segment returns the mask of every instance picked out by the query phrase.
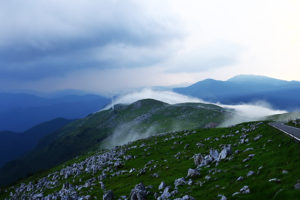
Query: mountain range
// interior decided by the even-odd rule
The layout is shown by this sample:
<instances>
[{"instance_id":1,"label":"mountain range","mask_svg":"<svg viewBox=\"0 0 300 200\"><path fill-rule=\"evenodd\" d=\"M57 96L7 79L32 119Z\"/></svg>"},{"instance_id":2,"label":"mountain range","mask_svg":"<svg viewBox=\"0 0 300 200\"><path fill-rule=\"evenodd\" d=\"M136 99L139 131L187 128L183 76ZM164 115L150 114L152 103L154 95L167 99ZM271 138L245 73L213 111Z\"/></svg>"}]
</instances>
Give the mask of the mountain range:
<instances>
[{"instance_id":1,"label":"mountain range","mask_svg":"<svg viewBox=\"0 0 300 200\"><path fill-rule=\"evenodd\" d=\"M195 97L203 99L203 100L215 103L219 102L223 104L233 104L254 103L258 101L264 101L269 103L273 108L285 110L292 111L300 109L300 81L288 81L271 78L263 76L249 75L239 75L225 81L216 80L212 79L208 79L198 82L187 87L178 88L174 88L173 91L186 95Z\"/></svg>"},{"instance_id":2,"label":"mountain range","mask_svg":"<svg viewBox=\"0 0 300 200\"><path fill-rule=\"evenodd\" d=\"M108 98L101 96L97 95L85 94L82 95L66 93L61 93L58 95L46 97L43 97L35 95L22 93L0 93L0 131L6 131L21 132L25 131L30 128L46 121L52 120L60 117L68 119L76 119L84 117L89 114L97 111L110 102Z\"/></svg>"}]
</instances>

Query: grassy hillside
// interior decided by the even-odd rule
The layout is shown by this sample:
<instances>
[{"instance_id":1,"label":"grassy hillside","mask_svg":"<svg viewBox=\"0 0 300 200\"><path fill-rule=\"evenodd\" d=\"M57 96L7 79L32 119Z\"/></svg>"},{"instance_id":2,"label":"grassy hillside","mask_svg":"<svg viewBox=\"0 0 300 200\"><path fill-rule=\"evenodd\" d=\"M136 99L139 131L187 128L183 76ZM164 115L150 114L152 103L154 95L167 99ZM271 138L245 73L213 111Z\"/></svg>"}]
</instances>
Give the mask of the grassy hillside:
<instances>
[{"instance_id":1,"label":"grassy hillside","mask_svg":"<svg viewBox=\"0 0 300 200\"><path fill-rule=\"evenodd\" d=\"M282 114L274 115L267 117L266 120L279 121L283 122L287 122L291 120L296 120L294 119L300 118L300 112L298 111L296 112L291 112Z\"/></svg>"},{"instance_id":2,"label":"grassy hillside","mask_svg":"<svg viewBox=\"0 0 300 200\"><path fill-rule=\"evenodd\" d=\"M292 120L287 122L286 124L290 126L297 127L295 128L300 128L300 120L298 119L296 120Z\"/></svg>"},{"instance_id":3,"label":"grassy hillside","mask_svg":"<svg viewBox=\"0 0 300 200\"><path fill-rule=\"evenodd\" d=\"M114 199L125 199L135 195L139 195L147 199L173 199L177 198L184 199L221 199L223 194L228 199L298 199L300 195L300 185L300 145L286 135L262 122L247 123L228 128L206 129L198 129L167 133L159 136L154 136L144 139L106 151L92 152L76 158L52 169L28 178L11 187L1 189L1 199L13 199L45 197L52 198L56 197L65 198L102 199L103 195L113 194ZM199 153L204 157L201 162ZM210 156L211 162L205 163Z\"/></svg>"},{"instance_id":4,"label":"grassy hillside","mask_svg":"<svg viewBox=\"0 0 300 200\"><path fill-rule=\"evenodd\" d=\"M168 131L172 131L195 128L200 128L217 125L223 121L226 112L223 108L213 105L197 103L190 103L171 105L158 101L150 99L141 100L129 105L117 105L112 109L106 110L90 115L85 118L78 120L72 122L59 131L49 135L42 139L38 145L34 150L18 160L10 162L0 169L0 184L6 184L16 180L21 177L24 177L38 171L47 169L81 154L92 150L101 149L126 143L138 139Z\"/></svg>"}]
</instances>

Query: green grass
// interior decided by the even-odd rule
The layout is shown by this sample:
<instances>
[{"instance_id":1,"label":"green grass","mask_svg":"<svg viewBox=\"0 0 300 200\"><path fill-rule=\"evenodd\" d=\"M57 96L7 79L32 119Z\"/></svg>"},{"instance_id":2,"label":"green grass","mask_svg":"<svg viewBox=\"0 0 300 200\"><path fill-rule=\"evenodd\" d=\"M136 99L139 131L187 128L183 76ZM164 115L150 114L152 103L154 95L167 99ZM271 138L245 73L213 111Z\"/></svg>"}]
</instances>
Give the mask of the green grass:
<instances>
[{"instance_id":1,"label":"green grass","mask_svg":"<svg viewBox=\"0 0 300 200\"><path fill-rule=\"evenodd\" d=\"M240 154L234 154L233 159L221 161L218 166L212 165L208 168L204 167L200 170L201 175L197 178L193 178L193 182L205 182L202 186L198 184L179 186L179 192L175 197L181 197L186 194L193 196L196 199L219 199L218 194L223 194L229 199L299 199L300 195L300 190L294 190L294 186L300 178L300 144L279 131L269 126L265 123L261 125L255 130L248 134L249 143L238 145L233 145L238 143L240 135L235 133L233 137L223 138L221 136L233 133L237 130L248 127L254 123L247 123L229 128L205 129L196 129L196 133L185 136L183 131L160 136L154 136L143 140L142 139L120 148L126 148L134 146L138 146L137 148L128 150L127 155L136 155L136 158L125 162L125 166L118 170L129 170L133 168L137 169L135 173L111 177L104 179L105 186L109 190L113 190L116 197L124 195L128 196L132 188L137 184L141 182L145 185L152 185L151 194L147 199L154 199L153 193L158 191L158 186L162 180L174 188L174 180L178 178L185 177L189 168L196 168L193 162L192 156L197 153L207 154L211 148L220 150L222 144L232 144L233 151L240 150ZM45 190L43 194L48 194L60 190L63 183L67 181L75 185L81 184L92 177L96 177L102 173L101 171L96 174L83 174L79 177L75 178L71 177L66 180L61 180L59 185L55 188L50 190ZM48 173L53 172L73 163L82 160L95 153L90 153L79 157L55 168L36 175L22 181L24 182L35 181ZM80 190L80 194L90 195L94 198L101 199L103 194L98 184L92 188ZM250 189L250 194L242 194L232 197L233 193L239 191L244 185L248 185ZM211 175L211 180L205 181L205 177L211 169L222 170L222 172ZM144 167L150 160L153 160L145 174L138 176L138 171ZM249 154L256 154L254 158L245 163L241 161L246 158ZM280 183L268 182L272 178L278 178L282 181ZM10 193L1 191L0 200L7 196ZM253 138L259 134L263 136L260 140L254 142ZM255 172L254 176L246 177L247 173L251 170ZM239 176L243 176L244 180L240 182L235 181ZM253 147L254 151L243 152L246 148ZM150 175L154 173L158 173L160 178L154 178ZM195 145L199 142L203 143L204 147L199 148ZM181 151L180 160L173 156ZM261 165L263 168L258 175L256 173ZM289 174L283 174L281 170L287 170ZM189 144L188 148L184 150L185 144ZM182 144L174 144L174 142L182 142ZM146 147L138 147L144 143ZM211 140L205 141L209 136ZM214 138L220 138L216 142ZM143 150L148 147L148 151ZM152 167L152 172L148 169ZM82 179L80 184L79 180Z\"/></svg>"},{"instance_id":2,"label":"green grass","mask_svg":"<svg viewBox=\"0 0 300 200\"><path fill-rule=\"evenodd\" d=\"M298 123L296 124L292 122L294 121L290 121L286 123L287 125L292 126L298 128L300 128L300 124Z\"/></svg>"}]
</instances>

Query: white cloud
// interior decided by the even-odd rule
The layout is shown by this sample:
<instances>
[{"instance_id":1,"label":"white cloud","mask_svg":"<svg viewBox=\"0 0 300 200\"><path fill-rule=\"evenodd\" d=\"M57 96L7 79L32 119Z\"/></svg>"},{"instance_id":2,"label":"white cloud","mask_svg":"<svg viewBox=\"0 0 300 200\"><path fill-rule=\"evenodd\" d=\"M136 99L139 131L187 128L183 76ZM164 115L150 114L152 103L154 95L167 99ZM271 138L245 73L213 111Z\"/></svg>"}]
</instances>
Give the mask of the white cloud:
<instances>
[{"instance_id":1,"label":"white cloud","mask_svg":"<svg viewBox=\"0 0 300 200\"><path fill-rule=\"evenodd\" d=\"M197 98L185 96L171 91L157 91L147 88L149 89L144 89L126 94L121 96L116 99L114 99L113 104L130 104L139 100L144 99L153 99L164 102L170 104L175 104L188 102L192 102L196 103L203 102L201 103L205 102ZM104 108L104 110L112 107L112 104Z\"/></svg>"},{"instance_id":2,"label":"white cloud","mask_svg":"<svg viewBox=\"0 0 300 200\"><path fill-rule=\"evenodd\" d=\"M274 115L278 114L287 113L283 110L274 110L268 102L262 101L258 101L250 104L231 105L219 104L215 104L221 107L232 110L232 112L226 116L226 120L219 126L229 126L248 121L253 121L264 120L266 116ZM114 100L113 104L130 104L139 100L144 99L155 99L166 103L173 104L183 103L188 102L201 103L214 104L209 102L206 102L198 98L191 97L179 94L174 92L168 91L160 91L149 89L145 89L133 92L121 96ZM112 104L104 108L103 110L111 108Z\"/></svg>"}]
</instances>

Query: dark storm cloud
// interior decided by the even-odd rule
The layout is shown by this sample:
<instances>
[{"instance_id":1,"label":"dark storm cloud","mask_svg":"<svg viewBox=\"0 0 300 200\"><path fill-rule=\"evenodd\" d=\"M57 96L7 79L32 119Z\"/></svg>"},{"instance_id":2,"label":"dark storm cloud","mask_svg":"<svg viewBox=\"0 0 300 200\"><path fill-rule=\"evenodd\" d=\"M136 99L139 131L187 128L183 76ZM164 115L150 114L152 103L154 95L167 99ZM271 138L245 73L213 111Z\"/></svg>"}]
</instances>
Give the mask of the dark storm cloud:
<instances>
[{"instance_id":1,"label":"dark storm cloud","mask_svg":"<svg viewBox=\"0 0 300 200\"><path fill-rule=\"evenodd\" d=\"M168 26L148 15L141 5L134 1L60 1L40 1L30 0L25 2L13 0L8 2L2 1L0 5L0 25L3 31L0 34L0 78L12 80L15 79L37 79L46 78L50 76L60 76L70 72L84 68L94 68L103 69L110 68L146 66L160 61L166 57L167 51L163 51L156 53L152 52L162 44L179 36L172 29L168 29ZM107 56L106 48L113 55ZM135 59L130 59L131 55ZM126 55L127 50L130 54ZM135 54L140 56L136 57Z\"/></svg>"}]
</instances>

